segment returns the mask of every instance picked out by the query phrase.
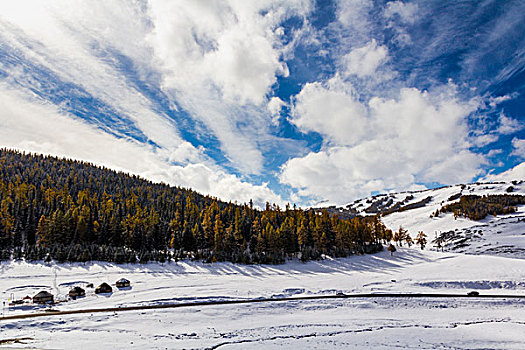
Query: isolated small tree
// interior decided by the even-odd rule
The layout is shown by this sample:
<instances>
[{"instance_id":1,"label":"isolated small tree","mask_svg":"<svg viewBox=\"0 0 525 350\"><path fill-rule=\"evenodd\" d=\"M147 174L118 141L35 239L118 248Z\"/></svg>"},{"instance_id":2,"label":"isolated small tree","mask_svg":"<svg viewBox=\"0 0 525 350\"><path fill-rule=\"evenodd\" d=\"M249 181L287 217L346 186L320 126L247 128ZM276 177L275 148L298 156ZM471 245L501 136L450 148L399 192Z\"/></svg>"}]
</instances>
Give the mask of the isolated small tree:
<instances>
[{"instance_id":1,"label":"isolated small tree","mask_svg":"<svg viewBox=\"0 0 525 350\"><path fill-rule=\"evenodd\" d=\"M394 245L390 243L387 249L391 254L391 257L396 250L397 250L395 246Z\"/></svg>"},{"instance_id":2,"label":"isolated small tree","mask_svg":"<svg viewBox=\"0 0 525 350\"><path fill-rule=\"evenodd\" d=\"M405 240L409 248L410 247L411 247L412 244L414 244L414 242L411 236L407 233L405 237Z\"/></svg>"},{"instance_id":3,"label":"isolated small tree","mask_svg":"<svg viewBox=\"0 0 525 350\"><path fill-rule=\"evenodd\" d=\"M442 243L444 242L442 237L440 236L438 237L434 240L434 245L435 247L439 252L440 248L443 252L443 245Z\"/></svg>"},{"instance_id":4,"label":"isolated small tree","mask_svg":"<svg viewBox=\"0 0 525 350\"><path fill-rule=\"evenodd\" d=\"M427 242L426 237L427 237L426 235L423 231L419 231L417 235L416 236L416 244L420 246L422 250L424 249Z\"/></svg>"},{"instance_id":5,"label":"isolated small tree","mask_svg":"<svg viewBox=\"0 0 525 350\"><path fill-rule=\"evenodd\" d=\"M408 230L406 230L401 226L400 226L397 232L395 232L393 236L393 240L399 245L402 246L402 242L406 239Z\"/></svg>"}]
</instances>

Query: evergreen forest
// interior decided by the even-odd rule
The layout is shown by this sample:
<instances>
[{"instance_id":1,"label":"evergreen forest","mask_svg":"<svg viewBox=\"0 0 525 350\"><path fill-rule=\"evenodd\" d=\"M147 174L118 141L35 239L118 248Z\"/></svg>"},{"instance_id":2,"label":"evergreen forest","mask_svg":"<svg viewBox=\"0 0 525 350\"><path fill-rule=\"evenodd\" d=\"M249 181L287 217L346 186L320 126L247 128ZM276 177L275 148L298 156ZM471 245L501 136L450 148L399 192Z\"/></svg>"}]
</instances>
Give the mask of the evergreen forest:
<instances>
[{"instance_id":1,"label":"evergreen forest","mask_svg":"<svg viewBox=\"0 0 525 350\"><path fill-rule=\"evenodd\" d=\"M268 202L263 210L254 207L252 202L241 204L222 201L214 197L202 195L192 190L149 181L134 175L129 175L85 162L0 149L0 260L17 259L55 261L62 262L109 261L119 263L145 263L149 261L167 262L182 259L195 259L207 262L226 261L245 263L275 264L284 262L288 258L299 258L304 261L320 258L325 255L336 257L375 252L382 249L382 244L392 239L392 232L384 227L378 216L358 217L346 220L322 210L305 210L287 205L284 209Z\"/></svg>"},{"instance_id":2,"label":"evergreen forest","mask_svg":"<svg viewBox=\"0 0 525 350\"><path fill-rule=\"evenodd\" d=\"M462 216L474 220L482 220L488 215L500 215L514 213L517 209L515 206L525 204L525 196L521 195L502 194L500 195L486 195L482 196L474 195L465 195L461 196L459 201L442 207L440 211L443 213L452 212L456 218Z\"/></svg>"}]
</instances>

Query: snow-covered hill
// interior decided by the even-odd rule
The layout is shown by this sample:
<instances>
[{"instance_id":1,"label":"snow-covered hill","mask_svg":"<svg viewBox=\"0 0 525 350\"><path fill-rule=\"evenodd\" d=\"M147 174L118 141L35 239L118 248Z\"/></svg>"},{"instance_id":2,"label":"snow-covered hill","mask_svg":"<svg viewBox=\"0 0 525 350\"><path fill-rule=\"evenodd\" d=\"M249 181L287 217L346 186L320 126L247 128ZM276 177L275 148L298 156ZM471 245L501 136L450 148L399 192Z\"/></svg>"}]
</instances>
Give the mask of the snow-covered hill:
<instances>
[{"instance_id":1,"label":"snow-covered hill","mask_svg":"<svg viewBox=\"0 0 525 350\"><path fill-rule=\"evenodd\" d=\"M473 254L486 254L525 258L525 206L519 206L516 213L494 217L490 215L480 221L475 221L461 217L455 218L452 213L441 214L437 217L430 216L444 205L459 201L459 197L462 195L525 194L525 182L519 182L479 183L463 185L457 185L429 190L384 194L357 200L343 207L332 207L328 210L344 215L374 215L378 213L393 212L383 216L382 220L387 227L395 231L401 226L407 230L413 238L419 231L423 231L428 237L429 242L428 249L436 249L436 244L431 242L440 236L444 239L443 250ZM395 211L401 208L407 210Z\"/></svg>"}]
</instances>

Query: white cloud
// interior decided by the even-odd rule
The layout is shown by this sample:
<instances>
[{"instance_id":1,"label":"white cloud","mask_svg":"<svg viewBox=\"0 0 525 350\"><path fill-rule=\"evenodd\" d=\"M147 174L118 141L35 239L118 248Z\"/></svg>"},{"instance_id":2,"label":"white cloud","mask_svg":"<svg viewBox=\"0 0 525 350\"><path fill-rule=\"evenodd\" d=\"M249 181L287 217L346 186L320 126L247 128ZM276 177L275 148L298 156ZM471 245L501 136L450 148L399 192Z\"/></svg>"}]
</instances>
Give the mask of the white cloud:
<instances>
[{"instance_id":1,"label":"white cloud","mask_svg":"<svg viewBox=\"0 0 525 350\"><path fill-rule=\"evenodd\" d=\"M307 1L284 2L280 1L249 2L241 1L212 2L200 1L166 1L159 0L150 2L149 13L154 25L154 31L150 37L156 57L165 70L167 86L176 89L187 89L190 84L200 89L205 84L213 84L214 88L219 90L223 98L243 104L250 103L259 104L263 102L270 87L275 83L277 74L287 76L287 69L279 56L282 47L277 29L282 20L291 15L308 11L309 5Z\"/></svg>"},{"instance_id":2,"label":"white cloud","mask_svg":"<svg viewBox=\"0 0 525 350\"><path fill-rule=\"evenodd\" d=\"M205 194L211 194L225 200L236 200L240 202L248 202L251 197L257 205L263 206L266 201L282 204L283 200L265 185L255 185L244 182L236 176L229 174L209 161L203 154L188 143L183 143L173 151L142 144L129 139L117 138L59 111L57 107L7 88L4 84L0 84L0 103L3 107L0 117L0 138L3 147L78 159L139 175L154 181L160 181L173 185L188 187ZM174 156L179 163L184 156L187 163L183 165L171 165Z\"/></svg>"},{"instance_id":3,"label":"white cloud","mask_svg":"<svg viewBox=\"0 0 525 350\"><path fill-rule=\"evenodd\" d=\"M499 125L496 131L500 134L509 135L507 134L512 134L521 130L525 127L525 123L519 120L508 117L502 112L500 115L499 120Z\"/></svg>"},{"instance_id":4,"label":"white cloud","mask_svg":"<svg viewBox=\"0 0 525 350\"><path fill-rule=\"evenodd\" d=\"M392 1L388 2L384 11L384 16L387 18L393 18L397 15L402 22L412 24L417 20L418 16L418 6L416 2L405 3L401 1Z\"/></svg>"},{"instance_id":5,"label":"white cloud","mask_svg":"<svg viewBox=\"0 0 525 350\"><path fill-rule=\"evenodd\" d=\"M373 9L374 5L371 0L339 0L337 3L337 8L336 13L338 22L347 29L351 30L349 34L352 35L354 32L356 36L361 36L369 33L372 24L368 20L370 11ZM364 36L368 38L368 35Z\"/></svg>"},{"instance_id":6,"label":"white cloud","mask_svg":"<svg viewBox=\"0 0 525 350\"><path fill-rule=\"evenodd\" d=\"M360 196L368 195L373 191L382 191L393 188L400 191L418 183L440 182L445 183L454 183L467 181L480 174L480 167L485 161L482 156L470 152L466 117L477 108L477 101L462 101L457 98L454 85L450 85L434 93L420 91L413 88L403 88L396 99L371 98L365 106L347 85L347 91L336 85L315 83L306 85L296 99L294 116L292 121L302 132L317 131L330 140L320 152L312 152L304 157L291 159L282 167L281 181L298 189L301 195L325 198L333 202L343 203Z\"/></svg>"},{"instance_id":7,"label":"white cloud","mask_svg":"<svg viewBox=\"0 0 525 350\"><path fill-rule=\"evenodd\" d=\"M272 97L268 103L267 107L272 116L279 115L280 111L281 113L282 108L285 104L284 100L283 102L279 97Z\"/></svg>"},{"instance_id":8,"label":"white cloud","mask_svg":"<svg viewBox=\"0 0 525 350\"><path fill-rule=\"evenodd\" d=\"M140 63L149 60L143 55L152 54L150 49L142 47L145 31L149 30L146 22L137 8L126 1L119 1L108 3L101 2L63 1L21 1L16 3L0 2L0 36L13 52L19 52L34 64L40 65L57 75L63 82L77 85L94 98L99 99L115 110L122 118L128 120L139 129L148 139L165 148L176 148L183 142L175 125L167 116L157 112L151 101L129 83L125 75L116 66L111 56L104 57L104 50L113 50L117 48ZM28 88L33 88L32 72L24 69L19 71L10 71L11 75L8 79L15 80Z\"/></svg>"},{"instance_id":9,"label":"white cloud","mask_svg":"<svg viewBox=\"0 0 525 350\"><path fill-rule=\"evenodd\" d=\"M287 1L266 1L258 2L233 0L224 2L190 1L166 1L158 0L149 2L148 13L154 27L148 39L153 48L156 61L162 72L164 90L195 118L203 122L220 141L223 149L234 166L247 173L259 173L263 167L263 158L257 144L266 138L272 121L265 109L271 86L276 83L278 75L288 76L288 69L280 57L288 50L281 42L282 38L281 22L292 15L303 16L311 10L310 2L305 0ZM248 128L246 118L248 114L250 119Z\"/></svg>"},{"instance_id":10,"label":"white cloud","mask_svg":"<svg viewBox=\"0 0 525 350\"><path fill-rule=\"evenodd\" d=\"M383 15L387 22L386 27L392 29L395 35L391 40L396 43L403 46L409 45L412 43L411 38L407 31L407 26L413 25L422 15L417 3L413 2L391 1L386 4L386 6L383 11Z\"/></svg>"},{"instance_id":11,"label":"white cloud","mask_svg":"<svg viewBox=\"0 0 525 350\"><path fill-rule=\"evenodd\" d=\"M368 76L373 76L376 72L377 68L385 62L388 58L388 49L384 46L376 44L378 43L374 39L362 47L354 49L342 58L343 63L345 67L344 74L347 75L356 75L361 78Z\"/></svg>"},{"instance_id":12,"label":"white cloud","mask_svg":"<svg viewBox=\"0 0 525 350\"><path fill-rule=\"evenodd\" d=\"M295 103L292 115L291 122L304 132L314 131L319 133L324 136L327 141L342 145L352 145L359 141L367 132L366 111L365 107L356 99L351 87L343 83L337 75L325 84L317 83L309 83L305 85L301 91L295 98Z\"/></svg>"},{"instance_id":13,"label":"white cloud","mask_svg":"<svg viewBox=\"0 0 525 350\"><path fill-rule=\"evenodd\" d=\"M477 129L472 131L471 144L476 147L483 147L493 143L499 140L501 135L509 135L517 132L523 129L525 125L522 121L508 117L502 111L499 116L496 129L494 126L495 122L491 122L489 118L485 115L478 115L475 117L478 124L482 126Z\"/></svg>"},{"instance_id":14,"label":"white cloud","mask_svg":"<svg viewBox=\"0 0 525 350\"><path fill-rule=\"evenodd\" d=\"M269 101L267 105L267 108L269 112L272 117L272 124L276 125L278 124L278 120L280 116L282 108L287 104L278 97L272 97Z\"/></svg>"},{"instance_id":15,"label":"white cloud","mask_svg":"<svg viewBox=\"0 0 525 350\"><path fill-rule=\"evenodd\" d=\"M502 103L509 100L517 96L510 94L512 95L507 95L492 97L489 98L489 106L493 108Z\"/></svg>"},{"instance_id":16,"label":"white cloud","mask_svg":"<svg viewBox=\"0 0 525 350\"><path fill-rule=\"evenodd\" d=\"M472 140L472 144L477 147L483 147L497 141L499 139L499 135L498 135L494 133L487 133L489 134L485 134L477 135L470 140Z\"/></svg>"},{"instance_id":17,"label":"white cloud","mask_svg":"<svg viewBox=\"0 0 525 350\"><path fill-rule=\"evenodd\" d=\"M516 156L520 159L525 159L525 139L514 138L512 141L513 150L511 154L512 155Z\"/></svg>"},{"instance_id":18,"label":"white cloud","mask_svg":"<svg viewBox=\"0 0 525 350\"><path fill-rule=\"evenodd\" d=\"M180 107L195 119L202 137L213 137L219 140L222 149L232 166L246 173L260 173L264 160L259 145L267 140L272 120L266 109L267 95L279 75L288 76L288 70L282 56L291 49L282 44L281 22L293 15L304 16L311 10L310 0L249 2L236 0L224 1L174 1L152 0L147 2L58 0L45 2L24 0L17 2L0 2L0 38L14 51L20 52L31 62L43 66L59 76L62 81L78 85L90 95L106 104L143 133L149 140L167 149L176 150L184 141L179 133L177 122L150 97L144 95L129 79L129 69L136 71L143 84L162 88L171 100L173 108ZM26 88L32 84L30 72L21 70L15 80L26 81ZM131 66L119 67L119 56L130 60Z\"/></svg>"},{"instance_id":19,"label":"white cloud","mask_svg":"<svg viewBox=\"0 0 525 350\"><path fill-rule=\"evenodd\" d=\"M501 149L493 149L489 151L487 155L488 158L491 158L503 153L503 150Z\"/></svg>"},{"instance_id":20,"label":"white cloud","mask_svg":"<svg viewBox=\"0 0 525 350\"><path fill-rule=\"evenodd\" d=\"M522 162L514 167L502 173L494 175L495 174L490 174L486 176L485 176L483 181L505 181L509 182L515 180L524 180L525 178L525 162Z\"/></svg>"}]
</instances>

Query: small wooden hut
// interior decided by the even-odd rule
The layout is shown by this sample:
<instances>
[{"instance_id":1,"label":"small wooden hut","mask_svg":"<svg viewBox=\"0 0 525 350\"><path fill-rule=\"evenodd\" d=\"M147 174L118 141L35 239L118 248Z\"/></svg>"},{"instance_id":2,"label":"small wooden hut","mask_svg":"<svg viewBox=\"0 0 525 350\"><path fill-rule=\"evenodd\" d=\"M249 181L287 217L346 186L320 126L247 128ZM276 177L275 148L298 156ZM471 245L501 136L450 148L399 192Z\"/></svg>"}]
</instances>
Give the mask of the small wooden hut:
<instances>
[{"instance_id":1,"label":"small wooden hut","mask_svg":"<svg viewBox=\"0 0 525 350\"><path fill-rule=\"evenodd\" d=\"M104 282L95 289L95 294L106 293L111 293L112 291L112 287L108 284Z\"/></svg>"},{"instance_id":2,"label":"small wooden hut","mask_svg":"<svg viewBox=\"0 0 525 350\"><path fill-rule=\"evenodd\" d=\"M44 303L53 302L54 300L54 298L52 294L46 291L42 291L38 293L33 297L33 303Z\"/></svg>"},{"instance_id":3,"label":"small wooden hut","mask_svg":"<svg viewBox=\"0 0 525 350\"><path fill-rule=\"evenodd\" d=\"M125 288L130 287L130 281L124 278L120 278L116 283L116 287L119 288Z\"/></svg>"},{"instance_id":4,"label":"small wooden hut","mask_svg":"<svg viewBox=\"0 0 525 350\"><path fill-rule=\"evenodd\" d=\"M69 291L69 296L72 298L80 297L85 296L85 291L83 288L76 286Z\"/></svg>"}]
</instances>

